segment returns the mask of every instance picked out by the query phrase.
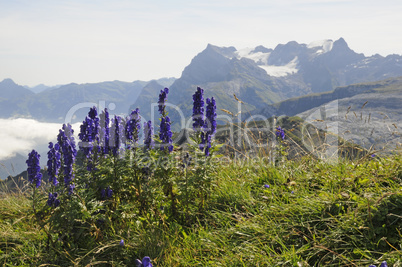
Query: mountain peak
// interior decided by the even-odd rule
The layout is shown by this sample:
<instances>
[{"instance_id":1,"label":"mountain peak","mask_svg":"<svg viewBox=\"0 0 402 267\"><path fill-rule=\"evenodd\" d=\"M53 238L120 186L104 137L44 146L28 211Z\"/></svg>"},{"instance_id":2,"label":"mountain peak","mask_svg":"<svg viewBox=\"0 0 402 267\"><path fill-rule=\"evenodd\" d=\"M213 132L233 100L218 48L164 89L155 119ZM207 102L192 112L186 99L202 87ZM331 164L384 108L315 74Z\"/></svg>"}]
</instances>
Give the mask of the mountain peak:
<instances>
[{"instance_id":1,"label":"mountain peak","mask_svg":"<svg viewBox=\"0 0 402 267\"><path fill-rule=\"evenodd\" d=\"M16 84L13 80L9 78L6 78L1 82L0 83L7 86L16 85Z\"/></svg>"},{"instance_id":2,"label":"mountain peak","mask_svg":"<svg viewBox=\"0 0 402 267\"><path fill-rule=\"evenodd\" d=\"M232 46L228 47L220 47L210 44L208 44L206 49L203 51L213 51L218 53L225 57L230 58L231 58L234 56L234 52L236 52L237 51L235 47Z\"/></svg>"},{"instance_id":3,"label":"mountain peak","mask_svg":"<svg viewBox=\"0 0 402 267\"><path fill-rule=\"evenodd\" d=\"M254 48L255 49L250 52L254 53L259 53L257 52L265 53L269 53L273 51L274 50L265 47L261 45L258 46Z\"/></svg>"},{"instance_id":4,"label":"mountain peak","mask_svg":"<svg viewBox=\"0 0 402 267\"><path fill-rule=\"evenodd\" d=\"M343 51L352 51L349 47L345 40L341 37L340 39L336 40L333 44L333 48L334 50Z\"/></svg>"}]
</instances>

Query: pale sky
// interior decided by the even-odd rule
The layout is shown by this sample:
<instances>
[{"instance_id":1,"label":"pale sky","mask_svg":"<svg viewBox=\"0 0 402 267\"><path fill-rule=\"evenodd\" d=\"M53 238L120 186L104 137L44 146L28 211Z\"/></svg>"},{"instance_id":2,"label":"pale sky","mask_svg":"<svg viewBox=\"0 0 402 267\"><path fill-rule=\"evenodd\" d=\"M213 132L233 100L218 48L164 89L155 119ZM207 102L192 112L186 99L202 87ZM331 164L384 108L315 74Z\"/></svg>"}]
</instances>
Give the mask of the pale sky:
<instances>
[{"instance_id":1,"label":"pale sky","mask_svg":"<svg viewBox=\"0 0 402 267\"><path fill-rule=\"evenodd\" d=\"M398 0L282 0L278 1L268 0L206 0L200 1L178 0L150 0L146 1L132 0L79 0L68 1L48 0L0 0L0 81L7 77L19 84L33 86L42 83L49 85L108 81L113 80L127 81L156 79L163 77L180 77L185 66L210 43L219 46L233 46L238 49L260 45L270 48L293 40L307 44L313 41L324 39L338 40L342 36L353 50L368 56L378 53L384 56L390 54L402 54L402 1Z\"/></svg>"}]
</instances>

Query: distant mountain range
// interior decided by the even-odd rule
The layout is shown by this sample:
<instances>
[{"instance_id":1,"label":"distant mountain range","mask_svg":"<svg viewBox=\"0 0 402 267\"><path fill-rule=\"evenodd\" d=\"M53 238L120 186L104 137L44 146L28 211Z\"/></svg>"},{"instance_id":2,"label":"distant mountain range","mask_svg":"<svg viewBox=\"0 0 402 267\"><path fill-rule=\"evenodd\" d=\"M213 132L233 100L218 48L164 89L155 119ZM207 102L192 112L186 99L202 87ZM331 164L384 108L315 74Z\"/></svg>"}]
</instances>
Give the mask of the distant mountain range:
<instances>
[{"instance_id":1,"label":"distant mountain range","mask_svg":"<svg viewBox=\"0 0 402 267\"><path fill-rule=\"evenodd\" d=\"M102 104L110 109L115 114L128 114L130 105L135 101L143 88L150 82L142 81L126 82L116 81L96 83L78 84L73 83L54 87L49 87L42 85L30 89L16 84L10 79L5 79L0 84L0 118L26 117L48 122L63 122L70 111L75 110L73 121L82 121L88 112L89 106L94 105ZM170 86L175 79L173 78L162 78L151 83L158 83L159 87Z\"/></svg>"},{"instance_id":2,"label":"distant mountain range","mask_svg":"<svg viewBox=\"0 0 402 267\"><path fill-rule=\"evenodd\" d=\"M194 57L190 64L184 69L180 78L161 79L148 82L141 81L127 82L118 81L82 84L69 84L51 88L41 85L31 90L18 85L8 78L0 83L0 118L21 117L28 117L44 121L59 122L63 121L68 111L77 105L83 106L104 101L106 107L113 102L113 113L126 114L133 108L139 107L146 119L150 118L152 105L157 102L159 91L165 87L169 87L170 91L168 102L178 107L187 119L191 116L192 95L198 85L204 88L207 97L214 96L217 100L218 108L236 112L236 106L233 94L246 103L245 108L251 112L265 108L270 104L276 103L290 98L333 90L337 87L357 83L381 80L392 77L402 76L402 55L390 55L385 57L378 55L367 57L350 49L344 39L328 40L306 44L300 44L294 41L277 45L274 49L258 46L254 48L237 50L233 47L219 47L209 44L204 50ZM77 121L83 120L88 110L82 109L76 112ZM171 115L175 122L180 122L181 115L172 108Z\"/></svg>"},{"instance_id":3,"label":"distant mountain range","mask_svg":"<svg viewBox=\"0 0 402 267\"><path fill-rule=\"evenodd\" d=\"M198 54L184 70L180 78L171 85L168 102L177 106L188 120L192 111L192 96L197 86L204 88L207 97L213 96L217 99L218 109L225 109L236 113L237 105L233 94L246 103L243 109L252 112L268 107L267 105L275 103L294 97L303 96L309 94L330 91L337 87L351 84L381 80L391 77L402 76L402 55L390 55L385 57L378 55L367 57L350 49L344 39L340 38L336 41L327 40L308 44L300 44L294 41L276 47L272 49L259 46L255 48L238 50L233 47L218 47L209 44L204 51ZM132 107L139 107L143 114L150 117L150 100L156 102L159 90L155 87L154 90L143 90ZM181 122L181 115L171 108L171 116L176 123Z\"/></svg>"}]
</instances>

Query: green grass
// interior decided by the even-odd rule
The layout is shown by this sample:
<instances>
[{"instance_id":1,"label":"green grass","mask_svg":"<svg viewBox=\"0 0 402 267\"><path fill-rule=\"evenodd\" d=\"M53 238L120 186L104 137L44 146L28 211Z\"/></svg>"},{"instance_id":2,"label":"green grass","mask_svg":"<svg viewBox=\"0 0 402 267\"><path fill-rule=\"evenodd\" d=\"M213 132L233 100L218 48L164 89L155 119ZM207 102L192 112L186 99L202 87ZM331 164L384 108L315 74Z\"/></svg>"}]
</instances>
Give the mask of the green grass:
<instances>
[{"instance_id":1,"label":"green grass","mask_svg":"<svg viewBox=\"0 0 402 267\"><path fill-rule=\"evenodd\" d=\"M48 248L47 229L37 224L28 194L5 194L0 200L0 264L6 266L56 266L51 264L66 266L84 266L88 264L103 266L133 266L134 259L150 256L154 266L368 266L386 260L389 266L399 266L402 262L402 178L401 155L396 155L383 158L368 158L358 161L343 161L335 165L305 157L297 161L287 161L275 167L258 161L251 164L232 162L221 163L213 174L213 188L205 212L197 215L192 223L167 222L156 224L147 224L137 220L122 219L128 232L120 233L116 228L116 234L104 239L93 249L72 254L68 248ZM125 241L124 248L117 245L123 237Z\"/></svg>"}]
</instances>

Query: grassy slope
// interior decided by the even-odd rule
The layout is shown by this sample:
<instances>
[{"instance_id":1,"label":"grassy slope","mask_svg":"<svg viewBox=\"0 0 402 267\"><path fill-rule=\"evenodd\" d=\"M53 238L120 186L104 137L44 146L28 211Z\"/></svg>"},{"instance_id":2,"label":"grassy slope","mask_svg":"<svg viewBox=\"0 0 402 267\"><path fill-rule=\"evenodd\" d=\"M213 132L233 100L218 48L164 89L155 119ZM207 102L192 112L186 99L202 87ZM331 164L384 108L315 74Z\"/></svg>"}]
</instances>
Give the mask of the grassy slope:
<instances>
[{"instance_id":1,"label":"grassy slope","mask_svg":"<svg viewBox=\"0 0 402 267\"><path fill-rule=\"evenodd\" d=\"M125 240L125 248L118 247L119 235L116 240L101 244L98 250L89 251L87 255L79 259L69 258L65 252L60 252L61 258L57 264L66 265L102 262L109 266L131 266L134 257L150 256L155 266L366 266L387 259L389 266L401 264L402 252L402 182L401 155L387 158L365 158L358 161L346 161L332 165L306 158L299 161L289 161L275 167L256 161L247 164L236 162L220 163L214 175L215 186L207 212L190 228L173 223L163 226L132 226L132 232ZM35 225L30 202L26 196L6 194L0 200L0 264L5 266L46 264L51 254L46 248L45 232ZM117 255L118 250L125 250L123 258L115 259L110 255Z\"/></svg>"}]
</instances>

